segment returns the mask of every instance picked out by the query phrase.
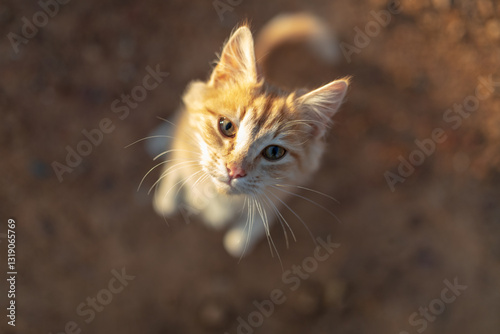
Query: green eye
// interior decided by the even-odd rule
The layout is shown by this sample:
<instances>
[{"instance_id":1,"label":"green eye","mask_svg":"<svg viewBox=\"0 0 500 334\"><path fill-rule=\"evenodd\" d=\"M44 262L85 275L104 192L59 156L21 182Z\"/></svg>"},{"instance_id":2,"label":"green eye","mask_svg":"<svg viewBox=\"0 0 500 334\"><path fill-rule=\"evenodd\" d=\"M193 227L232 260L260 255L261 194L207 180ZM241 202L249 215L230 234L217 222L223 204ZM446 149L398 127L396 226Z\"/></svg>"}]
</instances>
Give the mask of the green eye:
<instances>
[{"instance_id":1,"label":"green eye","mask_svg":"<svg viewBox=\"0 0 500 334\"><path fill-rule=\"evenodd\" d=\"M236 128L234 124L231 121L224 117L220 117L222 118L219 118L219 129L222 134L227 137L234 137L236 133Z\"/></svg>"},{"instance_id":2,"label":"green eye","mask_svg":"<svg viewBox=\"0 0 500 334\"><path fill-rule=\"evenodd\" d=\"M262 156L263 154L264 158L270 161L276 161L280 159L285 155L287 151L283 148L279 146L273 145L271 145L267 147L262 151Z\"/></svg>"}]
</instances>

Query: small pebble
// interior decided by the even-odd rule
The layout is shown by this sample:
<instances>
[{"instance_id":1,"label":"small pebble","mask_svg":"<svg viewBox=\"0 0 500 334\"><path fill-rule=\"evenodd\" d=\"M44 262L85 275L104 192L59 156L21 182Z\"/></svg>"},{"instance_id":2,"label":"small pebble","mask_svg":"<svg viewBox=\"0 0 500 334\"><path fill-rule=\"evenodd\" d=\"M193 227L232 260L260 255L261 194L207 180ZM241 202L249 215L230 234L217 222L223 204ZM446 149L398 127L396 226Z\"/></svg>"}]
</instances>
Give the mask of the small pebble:
<instances>
[{"instance_id":1,"label":"small pebble","mask_svg":"<svg viewBox=\"0 0 500 334\"><path fill-rule=\"evenodd\" d=\"M432 3L435 9L442 11L448 11L451 7L451 0L432 0Z\"/></svg>"},{"instance_id":2,"label":"small pebble","mask_svg":"<svg viewBox=\"0 0 500 334\"><path fill-rule=\"evenodd\" d=\"M500 21L498 20L490 19L492 20L487 21L485 26L487 37L493 41L498 41L500 38Z\"/></svg>"},{"instance_id":3,"label":"small pebble","mask_svg":"<svg viewBox=\"0 0 500 334\"><path fill-rule=\"evenodd\" d=\"M454 170L458 173L463 173L468 170L469 167L471 162L469 157L466 153L462 152L457 152L453 157L453 166Z\"/></svg>"},{"instance_id":4,"label":"small pebble","mask_svg":"<svg viewBox=\"0 0 500 334\"><path fill-rule=\"evenodd\" d=\"M401 7L405 13L410 14L420 14L420 12L424 10L428 5L428 1L423 1L405 0L401 0Z\"/></svg>"},{"instance_id":5,"label":"small pebble","mask_svg":"<svg viewBox=\"0 0 500 334\"><path fill-rule=\"evenodd\" d=\"M123 59L129 59L133 57L136 51L136 43L134 39L128 36L122 36L119 41L118 46L118 56Z\"/></svg>"},{"instance_id":6,"label":"small pebble","mask_svg":"<svg viewBox=\"0 0 500 334\"><path fill-rule=\"evenodd\" d=\"M325 286L325 297L324 297L326 305L332 305L341 308L344 304L344 299L347 289L347 284L343 281L336 279L331 279Z\"/></svg>"},{"instance_id":7,"label":"small pebble","mask_svg":"<svg viewBox=\"0 0 500 334\"><path fill-rule=\"evenodd\" d=\"M34 160L31 164L30 169L31 173L35 178L39 179L43 179L48 177L50 172L50 169L47 164L42 161L38 160Z\"/></svg>"},{"instance_id":8,"label":"small pebble","mask_svg":"<svg viewBox=\"0 0 500 334\"><path fill-rule=\"evenodd\" d=\"M45 233L50 236L52 236L55 234L55 230L53 222L51 220L43 219L41 222L42 228Z\"/></svg>"},{"instance_id":9,"label":"small pebble","mask_svg":"<svg viewBox=\"0 0 500 334\"><path fill-rule=\"evenodd\" d=\"M108 175L101 179L100 184L101 189L105 190L109 190L113 189L115 185L115 181L113 177L114 176Z\"/></svg>"},{"instance_id":10,"label":"small pebble","mask_svg":"<svg viewBox=\"0 0 500 334\"><path fill-rule=\"evenodd\" d=\"M372 7L379 8L386 7L387 5L387 0L370 0L370 4Z\"/></svg>"},{"instance_id":11,"label":"small pebble","mask_svg":"<svg viewBox=\"0 0 500 334\"><path fill-rule=\"evenodd\" d=\"M490 18L493 15L494 11L493 5L491 1L489 0L477 0L477 6L478 12L481 17L481 18L486 19Z\"/></svg>"},{"instance_id":12,"label":"small pebble","mask_svg":"<svg viewBox=\"0 0 500 334\"><path fill-rule=\"evenodd\" d=\"M81 55L83 60L87 63L92 64L94 64L102 60L102 48L96 45L88 45L84 47L83 47L81 51Z\"/></svg>"},{"instance_id":13,"label":"small pebble","mask_svg":"<svg viewBox=\"0 0 500 334\"><path fill-rule=\"evenodd\" d=\"M306 316L312 316L320 313L323 308L323 296L322 287L316 284L309 284L303 286L296 292L296 296L293 304L293 308L300 314Z\"/></svg>"},{"instance_id":14,"label":"small pebble","mask_svg":"<svg viewBox=\"0 0 500 334\"><path fill-rule=\"evenodd\" d=\"M435 12L429 11L419 17L418 24L420 28L421 29L425 31L430 32L432 33L437 31L440 30L441 25L441 21L439 15L438 16Z\"/></svg>"},{"instance_id":15,"label":"small pebble","mask_svg":"<svg viewBox=\"0 0 500 334\"><path fill-rule=\"evenodd\" d=\"M436 265L437 259L436 261L436 256L432 249L426 248L421 248L417 250L416 255L416 261L419 266L426 268L434 268Z\"/></svg>"},{"instance_id":16,"label":"small pebble","mask_svg":"<svg viewBox=\"0 0 500 334\"><path fill-rule=\"evenodd\" d=\"M451 18L446 27L446 32L449 38L454 42L461 40L464 36L466 32L466 29L464 23L461 19L457 17L452 17L454 18Z\"/></svg>"},{"instance_id":17,"label":"small pebble","mask_svg":"<svg viewBox=\"0 0 500 334\"><path fill-rule=\"evenodd\" d=\"M229 317L227 309L223 303L219 301L213 300L208 300L203 303L200 308L199 313L199 319L202 325L203 326L208 329L219 329L223 328L227 326Z\"/></svg>"}]
</instances>

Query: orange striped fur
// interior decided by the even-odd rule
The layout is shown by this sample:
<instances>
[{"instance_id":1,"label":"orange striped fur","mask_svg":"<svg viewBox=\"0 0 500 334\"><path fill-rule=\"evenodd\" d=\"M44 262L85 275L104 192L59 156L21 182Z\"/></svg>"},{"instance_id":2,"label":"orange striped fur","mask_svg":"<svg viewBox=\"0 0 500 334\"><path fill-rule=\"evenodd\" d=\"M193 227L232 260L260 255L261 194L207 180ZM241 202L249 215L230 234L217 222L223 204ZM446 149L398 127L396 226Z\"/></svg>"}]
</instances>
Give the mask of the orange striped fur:
<instances>
[{"instance_id":1,"label":"orange striped fur","mask_svg":"<svg viewBox=\"0 0 500 334\"><path fill-rule=\"evenodd\" d=\"M188 86L183 98L183 108L179 115L173 141L169 148L169 153L154 201L156 211L168 216L183 206L199 214L206 223L215 227L232 226L224 241L227 251L236 256L241 256L246 249L250 249L262 236L269 233L269 226L276 217L287 196L285 192L277 191L276 187L283 184L296 185L304 183L318 167L324 148L324 138L332 119L342 102L348 86L348 79L337 80L310 92L305 90L287 92L267 84L258 71L252 35L248 27L244 25L236 30L225 45L218 63L207 82L195 81ZM245 205L249 214L241 217L241 211ZM283 157L276 159L284 151Z\"/></svg>"}]
</instances>

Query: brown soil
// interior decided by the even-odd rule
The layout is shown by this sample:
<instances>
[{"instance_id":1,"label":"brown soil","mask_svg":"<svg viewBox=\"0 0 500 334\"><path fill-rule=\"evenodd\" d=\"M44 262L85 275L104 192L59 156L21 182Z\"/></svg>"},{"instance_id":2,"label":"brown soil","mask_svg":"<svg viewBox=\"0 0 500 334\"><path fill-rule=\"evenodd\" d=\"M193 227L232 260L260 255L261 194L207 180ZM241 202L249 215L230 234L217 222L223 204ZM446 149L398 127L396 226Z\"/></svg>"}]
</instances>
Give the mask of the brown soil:
<instances>
[{"instance_id":1,"label":"brown soil","mask_svg":"<svg viewBox=\"0 0 500 334\"><path fill-rule=\"evenodd\" d=\"M489 0L403 0L400 14L391 14L391 22L377 31L371 11L386 10L386 0L330 1L243 1L220 19L211 1L72 1L60 7L59 12L15 53L6 36L10 31L21 35L22 16L30 18L41 9L36 2L5 0L0 4L0 69L1 150L0 233L6 233L7 218L16 219L17 261L16 328L6 325L7 289L0 289L1 333L78 333L76 326L84 333L239 333L287 333L498 333L500 329L500 84L485 86L481 80L500 82L500 3ZM340 76L353 75L349 96L336 120L321 170L308 186L338 199L340 204L305 190L299 193L334 211L340 223L309 201L297 197L288 204L305 220L314 235L341 244L325 261L313 262L314 246L306 230L290 211L282 210L299 239L288 248L279 225L271 230L284 267L271 255L265 239L240 263L226 254L221 243L223 232L211 231L193 217L188 225L181 216L166 222L153 212L147 190L159 174L147 178L145 186L135 192L142 177L154 164L141 143L124 150L125 145L145 136L176 109L188 81L207 77L214 56L237 22L249 17L255 32L277 13L310 10L326 18L342 42L355 46L356 28L372 28L369 43L331 67L285 47L270 57L266 70L272 80L287 84L318 85ZM84 136L81 131L94 129L107 117L115 128L60 183L51 167L52 161L65 162L67 145L75 149ZM122 120L112 110L112 102L141 83L148 67L158 65L170 75ZM399 157L418 159L416 140L429 142L437 128L440 142L415 170L391 191L384 176L387 171L398 174ZM115 269L136 277L116 294L108 293ZM97 297L108 304L91 319L87 299ZM261 322L256 303L268 306L271 296L280 302ZM6 271L7 240L0 234L2 267ZM308 267L311 274L292 274L287 271L298 265ZM455 280L468 288L454 292L444 289ZM447 109L469 103L463 117ZM242 329L240 318L258 328ZM429 307L427 319L417 313Z\"/></svg>"}]
</instances>

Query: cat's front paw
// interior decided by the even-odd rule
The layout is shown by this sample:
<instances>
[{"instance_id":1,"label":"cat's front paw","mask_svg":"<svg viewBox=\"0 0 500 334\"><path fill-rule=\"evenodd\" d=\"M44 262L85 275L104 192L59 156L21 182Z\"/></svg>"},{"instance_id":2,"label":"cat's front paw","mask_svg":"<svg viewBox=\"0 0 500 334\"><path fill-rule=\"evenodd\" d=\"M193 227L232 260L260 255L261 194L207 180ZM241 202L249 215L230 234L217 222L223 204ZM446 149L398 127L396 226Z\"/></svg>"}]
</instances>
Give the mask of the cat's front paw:
<instances>
[{"instance_id":1,"label":"cat's front paw","mask_svg":"<svg viewBox=\"0 0 500 334\"><path fill-rule=\"evenodd\" d=\"M246 220L241 220L233 227L226 232L223 242L225 248L228 253L234 257L242 257L242 256L250 253L260 240L262 240L269 232L269 228L273 221L271 215L267 215L271 218L264 223L261 218L255 217L253 221L247 224Z\"/></svg>"},{"instance_id":2,"label":"cat's front paw","mask_svg":"<svg viewBox=\"0 0 500 334\"><path fill-rule=\"evenodd\" d=\"M233 228L226 233L224 237L223 243L226 250L232 256L237 258L241 257L245 253L250 251L254 244L250 245L246 245L247 238L247 234L244 230L237 228Z\"/></svg>"}]
</instances>

